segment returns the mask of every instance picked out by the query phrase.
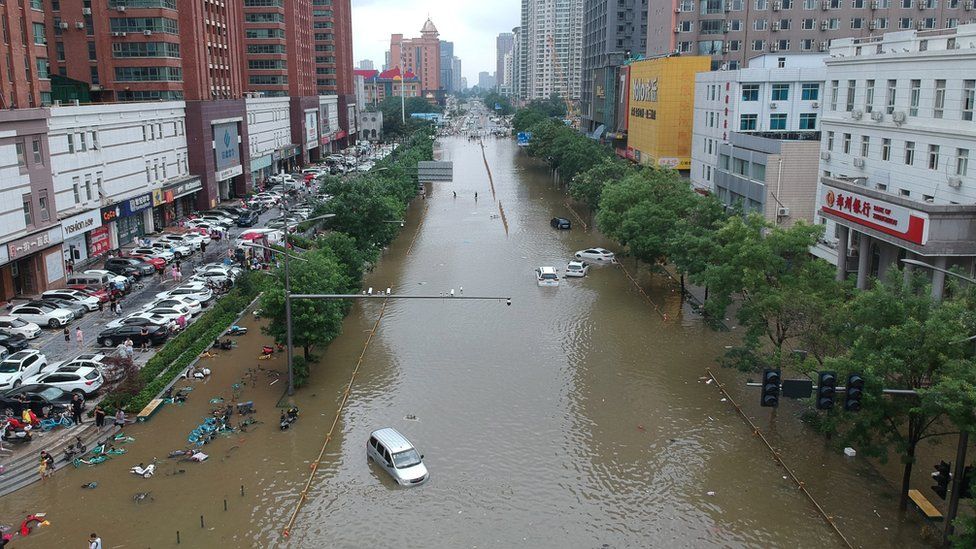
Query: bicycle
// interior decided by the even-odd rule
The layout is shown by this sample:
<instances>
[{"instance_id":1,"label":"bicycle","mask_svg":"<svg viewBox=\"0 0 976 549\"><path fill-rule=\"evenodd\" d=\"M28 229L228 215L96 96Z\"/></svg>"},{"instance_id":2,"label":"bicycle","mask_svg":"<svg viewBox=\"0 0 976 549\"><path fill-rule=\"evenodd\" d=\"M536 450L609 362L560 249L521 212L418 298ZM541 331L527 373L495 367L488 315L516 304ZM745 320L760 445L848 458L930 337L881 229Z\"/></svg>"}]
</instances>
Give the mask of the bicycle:
<instances>
[{"instance_id":1,"label":"bicycle","mask_svg":"<svg viewBox=\"0 0 976 549\"><path fill-rule=\"evenodd\" d=\"M42 419L40 422L40 427L44 432L48 432L60 426L62 426L66 428L74 425L73 419L65 415L61 415L56 419Z\"/></svg>"}]
</instances>

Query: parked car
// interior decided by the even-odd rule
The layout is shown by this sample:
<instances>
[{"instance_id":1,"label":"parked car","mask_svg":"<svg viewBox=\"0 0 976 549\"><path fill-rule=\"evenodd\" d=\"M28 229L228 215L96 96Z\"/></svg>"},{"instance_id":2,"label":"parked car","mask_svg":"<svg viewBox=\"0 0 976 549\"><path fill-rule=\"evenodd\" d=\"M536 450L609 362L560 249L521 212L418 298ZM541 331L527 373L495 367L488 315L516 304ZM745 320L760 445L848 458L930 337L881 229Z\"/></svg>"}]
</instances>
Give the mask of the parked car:
<instances>
[{"instance_id":1,"label":"parked car","mask_svg":"<svg viewBox=\"0 0 976 549\"><path fill-rule=\"evenodd\" d=\"M597 247L578 251L573 255L577 258L588 262L605 263L615 263L615 257L613 253L603 248Z\"/></svg>"},{"instance_id":2,"label":"parked car","mask_svg":"<svg viewBox=\"0 0 976 549\"><path fill-rule=\"evenodd\" d=\"M105 263L106 270L116 273L137 278L155 273L155 267L148 263L131 257L116 257L107 259Z\"/></svg>"},{"instance_id":3,"label":"parked car","mask_svg":"<svg viewBox=\"0 0 976 549\"><path fill-rule=\"evenodd\" d=\"M205 304L213 299L213 292L207 287L205 283L192 283L185 284L172 290L158 293L155 297L161 299L172 297L185 297L193 299L202 304Z\"/></svg>"},{"instance_id":4,"label":"parked car","mask_svg":"<svg viewBox=\"0 0 976 549\"><path fill-rule=\"evenodd\" d=\"M43 292L41 298L55 298L75 301L84 305L90 311L98 310L99 299L78 290L66 289L56 289Z\"/></svg>"},{"instance_id":5,"label":"parked car","mask_svg":"<svg viewBox=\"0 0 976 549\"><path fill-rule=\"evenodd\" d=\"M137 248L130 251L127 256L136 259L144 261L152 265L157 272L165 270L167 261L161 254L160 252L150 248Z\"/></svg>"},{"instance_id":6,"label":"parked car","mask_svg":"<svg viewBox=\"0 0 976 549\"><path fill-rule=\"evenodd\" d=\"M125 372L121 369L116 367L106 361L106 356L100 353L86 353L79 355L75 358L51 364L46 369L52 371L58 368L70 366L76 366L93 368L98 370L105 382L113 382L119 380Z\"/></svg>"},{"instance_id":7,"label":"parked car","mask_svg":"<svg viewBox=\"0 0 976 549\"><path fill-rule=\"evenodd\" d=\"M69 323L75 317L70 310L48 306L26 305L27 304L15 307L10 310L10 315L25 321L34 323L39 326L46 326L50 328L59 328Z\"/></svg>"},{"instance_id":8,"label":"parked car","mask_svg":"<svg viewBox=\"0 0 976 549\"><path fill-rule=\"evenodd\" d=\"M0 332L0 345L9 352L7 353L20 351L29 348L28 339L22 335L16 334L11 334Z\"/></svg>"},{"instance_id":9,"label":"parked car","mask_svg":"<svg viewBox=\"0 0 976 549\"><path fill-rule=\"evenodd\" d=\"M232 220L222 215L210 214L206 214L199 216L199 219L203 221L222 226L226 229L229 229L234 224Z\"/></svg>"},{"instance_id":10,"label":"parked car","mask_svg":"<svg viewBox=\"0 0 976 549\"><path fill-rule=\"evenodd\" d=\"M196 300L186 297L168 297L164 298L158 298L144 306L145 311L161 307L167 307L178 308L181 306L187 308L190 315L194 316L200 313L202 309L201 304Z\"/></svg>"},{"instance_id":11,"label":"parked car","mask_svg":"<svg viewBox=\"0 0 976 549\"><path fill-rule=\"evenodd\" d=\"M409 440L393 428L384 428L372 432L366 444L366 451L367 459L371 460L384 470L400 485L409 486L420 484L429 479L429 473L422 460L424 456L418 452Z\"/></svg>"},{"instance_id":12,"label":"parked car","mask_svg":"<svg viewBox=\"0 0 976 549\"><path fill-rule=\"evenodd\" d=\"M135 279L135 275L129 275L122 273L117 273L113 271L105 269L90 269L85 271L81 274L89 275L93 275L107 277L109 283L121 284L124 290L126 291L130 290Z\"/></svg>"},{"instance_id":13,"label":"parked car","mask_svg":"<svg viewBox=\"0 0 976 549\"><path fill-rule=\"evenodd\" d=\"M63 300L56 298L44 298L46 299L34 300L25 304L30 305L41 306L45 305L50 307L67 309L67 310L71 311L75 319L79 319L83 317L88 310L84 305L74 301Z\"/></svg>"},{"instance_id":14,"label":"parked car","mask_svg":"<svg viewBox=\"0 0 976 549\"><path fill-rule=\"evenodd\" d=\"M258 212L253 210L249 210L245 212L240 214L236 221L236 225L239 227L251 227L255 225L258 221L260 216Z\"/></svg>"},{"instance_id":15,"label":"parked car","mask_svg":"<svg viewBox=\"0 0 976 549\"><path fill-rule=\"evenodd\" d=\"M71 393L78 394L86 398L96 394L103 384L104 380L99 370L92 367L77 365L64 365L57 368L50 368L46 371L26 379L24 383L48 385Z\"/></svg>"},{"instance_id":16,"label":"parked car","mask_svg":"<svg viewBox=\"0 0 976 549\"><path fill-rule=\"evenodd\" d=\"M230 214L231 218L235 219L244 213L252 210L244 207L238 206L225 206L223 205L218 207L218 210L221 210Z\"/></svg>"},{"instance_id":17,"label":"parked car","mask_svg":"<svg viewBox=\"0 0 976 549\"><path fill-rule=\"evenodd\" d=\"M181 235L171 234L164 234L157 239L157 242L162 242L171 243L175 246L185 246L189 248L193 251L200 249L200 242L198 239L188 238Z\"/></svg>"},{"instance_id":18,"label":"parked car","mask_svg":"<svg viewBox=\"0 0 976 549\"><path fill-rule=\"evenodd\" d=\"M23 384L26 379L41 372L47 364L46 356L39 351L31 349L16 352L6 357L0 364L0 390L15 388Z\"/></svg>"},{"instance_id":19,"label":"parked car","mask_svg":"<svg viewBox=\"0 0 976 549\"><path fill-rule=\"evenodd\" d=\"M163 327L167 326L171 319L162 315L155 314L147 312L136 312L114 320L106 324L106 328L116 328L122 326L156 326Z\"/></svg>"},{"instance_id":20,"label":"parked car","mask_svg":"<svg viewBox=\"0 0 976 549\"><path fill-rule=\"evenodd\" d=\"M165 342L168 337L168 331L164 328L157 326L148 326L148 336L141 335L142 326L121 326L107 329L98 334L97 339L99 345L103 347L112 348L128 339L132 339L134 345L141 346L144 340L148 340L150 345L159 345Z\"/></svg>"},{"instance_id":21,"label":"parked car","mask_svg":"<svg viewBox=\"0 0 976 549\"><path fill-rule=\"evenodd\" d=\"M178 304L167 306L154 306L151 304L146 308L144 308L140 311L160 316L170 319L175 320L180 316L184 316L187 321L192 317L192 314L187 306Z\"/></svg>"},{"instance_id":22,"label":"parked car","mask_svg":"<svg viewBox=\"0 0 976 549\"><path fill-rule=\"evenodd\" d=\"M563 230L567 230L571 229L571 223L568 219L559 217L555 217L551 219L550 224L552 228Z\"/></svg>"},{"instance_id":23,"label":"parked car","mask_svg":"<svg viewBox=\"0 0 976 549\"><path fill-rule=\"evenodd\" d=\"M554 268L549 266L543 266L535 269L538 286L555 287L559 285L559 278Z\"/></svg>"},{"instance_id":24,"label":"parked car","mask_svg":"<svg viewBox=\"0 0 976 549\"><path fill-rule=\"evenodd\" d=\"M74 285L67 288L77 290L97 299L103 303L110 301L111 297L109 291L105 287L101 287L85 285ZM114 290L112 293L119 297L122 293Z\"/></svg>"},{"instance_id":25,"label":"parked car","mask_svg":"<svg viewBox=\"0 0 976 549\"><path fill-rule=\"evenodd\" d=\"M11 408L17 415L22 412L24 405L18 397L22 397L27 401L27 407L40 416L45 408L50 408L57 412L69 407L73 399L73 394L58 388L46 385L30 384L17 387L0 394L0 407Z\"/></svg>"},{"instance_id":26,"label":"parked car","mask_svg":"<svg viewBox=\"0 0 976 549\"><path fill-rule=\"evenodd\" d=\"M587 273L590 266L581 261L569 261L565 273L564 277L584 277Z\"/></svg>"}]
</instances>

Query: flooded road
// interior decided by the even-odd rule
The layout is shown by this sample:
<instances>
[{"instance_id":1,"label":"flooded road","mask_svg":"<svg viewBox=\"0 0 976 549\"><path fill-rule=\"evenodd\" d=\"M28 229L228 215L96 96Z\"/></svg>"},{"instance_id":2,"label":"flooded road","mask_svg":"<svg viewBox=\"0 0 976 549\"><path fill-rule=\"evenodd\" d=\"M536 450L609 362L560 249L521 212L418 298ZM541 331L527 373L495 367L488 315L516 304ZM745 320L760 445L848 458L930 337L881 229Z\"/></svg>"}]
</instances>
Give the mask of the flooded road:
<instances>
[{"instance_id":1,"label":"flooded road","mask_svg":"<svg viewBox=\"0 0 976 549\"><path fill-rule=\"evenodd\" d=\"M274 406L283 388L274 375L260 372L241 391L241 400L254 399L262 425L204 447L212 457L205 463L161 462L157 476L147 480L128 474L128 468L181 447L189 431L209 412L214 395L229 398L245 367L284 369L283 358L258 363L258 320L245 320L254 333L239 340L241 347L206 363L215 373L206 383L197 383L184 407L166 407L149 422L126 430L137 439L127 454L93 468L72 469L0 500L0 518L9 525L31 512L47 512L52 525L16 541L17 548L78 545L96 530L110 547L176 547L205 547L840 547L842 542L791 483L719 393L700 379L737 333L716 333L682 307L674 283L642 272L637 278L667 320L645 301L619 267L594 268L586 278L563 280L558 288L538 288L533 269L546 264L562 271L575 249L610 244L588 230L555 231L548 226L551 216L573 217L546 170L504 139L484 142L498 201L494 200L479 145L464 138L444 138L440 157L454 162L455 182L429 184L427 198L411 205L406 229L367 278L367 285L404 294L437 294L462 289L465 295L512 296L512 302L390 300L367 351L335 436L329 445L306 503L289 538L281 535L382 304L377 301L357 303L344 328L295 400L303 415L291 431L279 432ZM845 460L794 419L790 402L781 407L775 428L733 372L719 371L730 391L757 421L856 547L922 547L915 524L897 525L895 491L859 459ZM364 457L369 432L388 425L400 430L423 452L432 478L421 487L402 489ZM151 490L153 500L135 503L134 494ZM79 487L92 480L100 485L91 491Z\"/></svg>"}]
</instances>

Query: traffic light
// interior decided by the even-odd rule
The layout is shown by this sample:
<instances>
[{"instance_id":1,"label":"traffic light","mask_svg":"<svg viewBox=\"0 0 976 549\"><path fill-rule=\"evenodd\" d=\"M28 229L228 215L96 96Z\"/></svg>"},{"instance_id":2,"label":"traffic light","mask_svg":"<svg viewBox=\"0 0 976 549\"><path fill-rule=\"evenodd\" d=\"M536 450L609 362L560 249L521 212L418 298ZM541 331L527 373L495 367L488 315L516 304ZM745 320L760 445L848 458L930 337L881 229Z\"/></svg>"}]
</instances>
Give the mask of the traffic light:
<instances>
[{"instance_id":1,"label":"traffic light","mask_svg":"<svg viewBox=\"0 0 976 549\"><path fill-rule=\"evenodd\" d=\"M819 375L817 394L816 408L822 410L829 410L834 406L834 402L836 390L837 378L836 372L820 372Z\"/></svg>"},{"instance_id":2,"label":"traffic light","mask_svg":"<svg viewBox=\"0 0 976 549\"><path fill-rule=\"evenodd\" d=\"M762 375L762 383L761 406L766 407L777 407L779 403L780 385L781 379L780 370L768 369L764 369Z\"/></svg>"},{"instance_id":3,"label":"traffic light","mask_svg":"<svg viewBox=\"0 0 976 549\"><path fill-rule=\"evenodd\" d=\"M852 374L848 376L845 397L845 410L849 412L858 412L861 408L861 400L863 396L863 391L865 383L863 377L858 374Z\"/></svg>"},{"instance_id":4,"label":"traffic light","mask_svg":"<svg viewBox=\"0 0 976 549\"><path fill-rule=\"evenodd\" d=\"M947 492L951 478L951 463L943 461L939 461L941 462L935 466L935 472L932 473L932 477L936 483L936 485L931 487L934 492L942 499L946 499Z\"/></svg>"}]
</instances>

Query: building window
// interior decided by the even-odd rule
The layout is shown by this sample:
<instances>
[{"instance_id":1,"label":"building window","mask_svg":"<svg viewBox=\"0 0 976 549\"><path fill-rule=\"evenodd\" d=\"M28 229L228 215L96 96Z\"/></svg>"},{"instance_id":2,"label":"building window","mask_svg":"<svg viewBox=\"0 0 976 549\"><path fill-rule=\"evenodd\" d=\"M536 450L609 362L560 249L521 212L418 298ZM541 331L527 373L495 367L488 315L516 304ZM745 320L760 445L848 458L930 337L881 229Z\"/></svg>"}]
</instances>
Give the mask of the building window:
<instances>
[{"instance_id":1,"label":"building window","mask_svg":"<svg viewBox=\"0 0 976 549\"><path fill-rule=\"evenodd\" d=\"M976 80L965 80L964 83L962 107L962 120L971 121L973 120L974 106L974 102L976 102Z\"/></svg>"},{"instance_id":2,"label":"building window","mask_svg":"<svg viewBox=\"0 0 976 549\"><path fill-rule=\"evenodd\" d=\"M752 46L752 50L755 51L763 51L765 46L765 44L764 40L754 40Z\"/></svg>"},{"instance_id":3,"label":"building window","mask_svg":"<svg viewBox=\"0 0 976 549\"><path fill-rule=\"evenodd\" d=\"M779 113L775 114L770 114L770 130L785 130L787 127L787 115L783 113Z\"/></svg>"},{"instance_id":4,"label":"building window","mask_svg":"<svg viewBox=\"0 0 976 549\"><path fill-rule=\"evenodd\" d=\"M920 98L920 80L911 80L910 85L910 103L909 116L918 116L918 110Z\"/></svg>"},{"instance_id":5,"label":"building window","mask_svg":"<svg viewBox=\"0 0 976 549\"><path fill-rule=\"evenodd\" d=\"M25 222L26 226L31 227L33 224L32 207L30 193L22 196L22 204Z\"/></svg>"},{"instance_id":6,"label":"building window","mask_svg":"<svg viewBox=\"0 0 976 549\"><path fill-rule=\"evenodd\" d=\"M830 109L830 110L835 111L837 110L838 95L839 87L839 81L833 80L831 83Z\"/></svg>"},{"instance_id":7,"label":"building window","mask_svg":"<svg viewBox=\"0 0 976 549\"><path fill-rule=\"evenodd\" d=\"M882 138L882 154L881 156L883 161L890 161L891 142L891 138Z\"/></svg>"},{"instance_id":8,"label":"building window","mask_svg":"<svg viewBox=\"0 0 976 549\"><path fill-rule=\"evenodd\" d=\"M757 114L743 114L740 118L740 131L752 131L756 130L757 122Z\"/></svg>"},{"instance_id":9,"label":"building window","mask_svg":"<svg viewBox=\"0 0 976 549\"><path fill-rule=\"evenodd\" d=\"M943 118L945 105L946 84L946 80L935 80L935 88L934 108L933 112L934 118L940 119Z\"/></svg>"},{"instance_id":10,"label":"building window","mask_svg":"<svg viewBox=\"0 0 976 549\"><path fill-rule=\"evenodd\" d=\"M940 145L932 145L930 144L928 148L928 168L931 170L938 170L939 161L940 153Z\"/></svg>"},{"instance_id":11,"label":"building window","mask_svg":"<svg viewBox=\"0 0 976 549\"><path fill-rule=\"evenodd\" d=\"M833 151L834 143L834 139L835 135L833 131L828 131L827 134L827 150L832 152Z\"/></svg>"},{"instance_id":12,"label":"building window","mask_svg":"<svg viewBox=\"0 0 976 549\"><path fill-rule=\"evenodd\" d=\"M865 112L870 113L873 111L873 107L875 88L875 80L866 80L865 97Z\"/></svg>"},{"instance_id":13,"label":"building window","mask_svg":"<svg viewBox=\"0 0 976 549\"><path fill-rule=\"evenodd\" d=\"M896 99L896 93L897 89L896 85L897 81L895 80L888 80L887 83L886 106L886 114L892 114L894 110Z\"/></svg>"},{"instance_id":14,"label":"building window","mask_svg":"<svg viewBox=\"0 0 976 549\"><path fill-rule=\"evenodd\" d=\"M41 147L41 142L39 138L33 138L32 143L33 163L38 165L43 164L42 152Z\"/></svg>"},{"instance_id":15,"label":"building window","mask_svg":"<svg viewBox=\"0 0 976 549\"><path fill-rule=\"evenodd\" d=\"M759 93L759 84L742 84L742 101L758 101Z\"/></svg>"},{"instance_id":16,"label":"building window","mask_svg":"<svg viewBox=\"0 0 976 549\"><path fill-rule=\"evenodd\" d=\"M787 101L789 98L789 89L790 85L783 83L772 83L771 101Z\"/></svg>"},{"instance_id":17,"label":"building window","mask_svg":"<svg viewBox=\"0 0 976 549\"><path fill-rule=\"evenodd\" d=\"M969 149L957 149L956 174L958 176L966 176L968 171L968 165Z\"/></svg>"},{"instance_id":18,"label":"building window","mask_svg":"<svg viewBox=\"0 0 976 549\"><path fill-rule=\"evenodd\" d=\"M870 137L865 135L866 136L861 136L861 140L860 155L862 158L866 158L869 156L870 144Z\"/></svg>"},{"instance_id":19,"label":"building window","mask_svg":"<svg viewBox=\"0 0 976 549\"><path fill-rule=\"evenodd\" d=\"M91 147L93 150L97 150L99 148L98 137L97 131L92 130L94 131L91 131Z\"/></svg>"},{"instance_id":20,"label":"building window","mask_svg":"<svg viewBox=\"0 0 976 549\"><path fill-rule=\"evenodd\" d=\"M78 134L80 138L80 152L84 152L88 150L86 132L82 132Z\"/></svg>"},{"instance_id":21,"label":"building window","mask_svg":"<svg viewBox=\"0 0 976 549\"><path fill-rule=\"evenodd\" d=\"M845 111L850 112L854 110L854 102L856 86L856 80L847 80L846 106Z\"/></svg>"},{"instance_id":22,"label":"building window","mask_svg":"<svg viewBox=\"0 0 976 549\"><path fill-rule=\"evenodd\" d=\"M767 29L767 20L765 19L758 19L754 21L754 30L759 31L763 31Z\"/></svg>"},{"instance_id":23,"label":"building window","mask_svg":"<svg viewBox=\"0 0 976 549\"><path fill-rule=\"evenodd\" d=\"M815 113L801 113L799 120L799 130L815 130L816 126L817 114Z\"/></svg>"},{"instance_id":24,"label":"building window","mask_svg":"<svg viewBox=\"0 0 976 549\"><path fill-rule=\"evenodd\" d=\"M844 133L843 136L843 154L850 154L852 134Z\"/></svg>"},{"instance_id":25,"label":"building window","mask_svg":"<svg viewBox=\"0 0 976 549\"><path fill-rule=\"evenodd\" d=\"M81 202L80 189L80 178L76 176L72 178L72 187L75 204L79 204Z\"/></svg>"},{"instance_id":26,"label":"building window","mask_svg":"<svg viewBox=\"0 0 976 549\"><path fill-rule=\"evenodd\" d=\"M15 145L16 154L19 166L26 168L27 166L25 150L24 143L18 140Z\"/></svg>"},{"instance_id":27,"label":"building window","mask_svg":"<svg viewBox=\"0 0 976 549\"><path fill-rule=\"evenodd\" d=\"M915 142L911 141L906 141L905 150L905 164L910 166L914 165Z\"/></svg>"},{"instance_id":28,"label":"building window","mask_svg":"<svg viewBox=\"0 0 976 549\"><path fill-rule=\"evenodd\" d=\"M817 101L819 97L819 83L803 83L801 86L801 100Z\"/></svg>"},{"instance_id":29,"label":"building window","mask_svg":"<svg viewBox=\"0 0 976 549\"><path fill-rule=\"evenodd\" d=\"M49 198L48 200L47 190L43 190L38 193L38 198L42 222L50 221Z\"/></svg>"}]
</instances>

